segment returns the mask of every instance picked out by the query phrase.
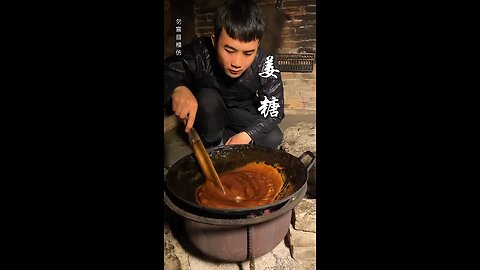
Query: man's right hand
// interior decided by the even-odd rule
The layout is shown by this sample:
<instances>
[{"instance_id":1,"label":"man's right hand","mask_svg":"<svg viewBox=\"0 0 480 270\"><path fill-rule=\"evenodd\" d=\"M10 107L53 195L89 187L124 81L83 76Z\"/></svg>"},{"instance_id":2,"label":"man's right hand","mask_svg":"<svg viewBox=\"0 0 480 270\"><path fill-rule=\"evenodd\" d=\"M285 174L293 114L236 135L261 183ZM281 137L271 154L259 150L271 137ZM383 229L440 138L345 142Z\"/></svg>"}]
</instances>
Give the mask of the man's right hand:
<instances>
[{"instance_id":1,"label":"man's right hand","mask_svg":"<svg viewBox=\"0 0 480 270\"><path fill-rule=\"evenodd\" d=\"M185 130L188 133L193 126L193 125L198 107L198 104L196 99L192 93L187 87L183 86L178 86L180 87L175 88L172 95L172 110L176 113L174 114L182 120L188 118Z\"/></svg>"}]
</instances>

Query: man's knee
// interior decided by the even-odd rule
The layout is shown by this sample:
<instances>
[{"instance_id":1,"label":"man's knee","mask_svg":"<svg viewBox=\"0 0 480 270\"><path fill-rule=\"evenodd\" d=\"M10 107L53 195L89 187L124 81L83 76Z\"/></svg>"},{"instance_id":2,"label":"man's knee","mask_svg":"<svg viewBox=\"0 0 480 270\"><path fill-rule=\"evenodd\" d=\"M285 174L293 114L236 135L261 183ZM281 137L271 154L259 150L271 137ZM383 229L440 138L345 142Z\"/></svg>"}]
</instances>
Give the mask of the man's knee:
<instances>
[{"instance_id":1,"label":"man's knee","mask_svg":"<svg viewBox=\"0 0 480 270\"><path fill-rule=\"evenodd\" d=\"M205 88L199 91L196 95L198 106L195 123L194 126L201 137L206 147L215 146L221 142L225 121L225 107L224 102L217 89Z\"/></svg>"},{"instance_id":2,"label":"man's knee","mask_svg":"<svg viewBox=\"0 0 480 270\"><path fill-rule=\"evenodd\" d=\"M198 105L198 110L197 114L206 116L223 114L224 108L224 103L222 98L217 90L208 88L204 88L206 89L201 89L196 97Z\"/></svg>"},{"instance_id":3,"label":"man's knee","mask_svg":"<svg viewBox=\"0 0 480 270\"><path fill-rule=\"evenodd\" d=\"M277 126L277 128L273 130L269 136L269 146L270 144L272 148L276 148L282 143L283 139L283 134L281 130Z\"/></svg>"},{"instance_id":4,"label":"man's knee","mask_svg":"<svg viewBox=\"0 0 480 270\"><path fill-rule=\"evenodd\" d=\"M274 149L276 148L282 143L283 139L283 134L279 127L277 127L269 133L257 139L254 143L257 145L265 146Z\"/></svg>"}]
</instances>

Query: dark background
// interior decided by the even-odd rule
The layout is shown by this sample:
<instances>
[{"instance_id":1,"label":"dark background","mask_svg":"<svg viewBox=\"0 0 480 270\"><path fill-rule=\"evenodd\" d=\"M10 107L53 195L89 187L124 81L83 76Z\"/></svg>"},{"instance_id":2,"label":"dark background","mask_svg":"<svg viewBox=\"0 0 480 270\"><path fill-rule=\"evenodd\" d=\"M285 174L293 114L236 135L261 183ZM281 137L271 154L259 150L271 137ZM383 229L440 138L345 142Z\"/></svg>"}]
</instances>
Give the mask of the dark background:
<instances>
[{"instance_id":1,"label":"dark background","mask_svg":"<svg viewBox=\"0 0 480 270\"><path fill-rule=\"evenodd\" d=\"M117 1L113 3L32 4L7 8L10 14L4 35L5 47L4 123L6 167L4 181L6 245L15 262L63 268L76 265L110 267L115 265L145 269L142 264L161 265L162 255L161 184L162 162L161 147L162 31L161 4L142 5ZM318 167L318 265L365 265L369 266L410 265L419 261L422 265L460 263L455 258L462 235L452 224L450 217L459 222L460 215L450 196L458 192L450 184L452 179L463 179L454 166L459 163L452 151L460 147L455 135L463 133L456 114L465 115L452 92L466 85L458 70L465 66L455 62L461 52L453 47L461 35L449 26L453 19L444 7L439 13L431 11L440 7L377 3L371 6L358 3L336 4L321 2L318 7L317 67L318 71Z\"/></svg>"}]
</instances>

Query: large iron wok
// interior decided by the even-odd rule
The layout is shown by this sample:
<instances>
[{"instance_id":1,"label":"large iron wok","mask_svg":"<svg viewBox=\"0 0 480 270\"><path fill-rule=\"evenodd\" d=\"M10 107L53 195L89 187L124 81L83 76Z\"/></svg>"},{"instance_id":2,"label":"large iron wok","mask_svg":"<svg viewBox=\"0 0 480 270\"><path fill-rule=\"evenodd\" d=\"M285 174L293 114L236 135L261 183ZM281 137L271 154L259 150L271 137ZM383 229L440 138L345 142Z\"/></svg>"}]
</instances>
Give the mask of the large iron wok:
<instances>
[{"instance_id":1,"label":"large iron wok","mask_svg":"<svg viewBox=\"0 0 480 270\"><path fill-rule=\"evenodd\" d=\"M294 156L281 150L276 150L254 145L230 145L212 148L207 150L216 170L218 174L238 168L251 162L263 162L268 165L274 166L283 176L284 182L280 193L275 201L271 203L255 207L245 208L214 208L201 205L197 202L196 195L197 190L205 181L199 165L194 154L188 155L176 162L173 166L168 169L167 176L165 182L165 191L171 201L178 206L188 210L189 212L212 217L243 218L250 215L262 215L266 209L275 210L281 208L285 203L299 195L300 191L307 183L308 172L314 163L316 156L308 150L299 157ZM311 156L310 161L303 163L304 156Z\"/></svg>"}]
</instances>

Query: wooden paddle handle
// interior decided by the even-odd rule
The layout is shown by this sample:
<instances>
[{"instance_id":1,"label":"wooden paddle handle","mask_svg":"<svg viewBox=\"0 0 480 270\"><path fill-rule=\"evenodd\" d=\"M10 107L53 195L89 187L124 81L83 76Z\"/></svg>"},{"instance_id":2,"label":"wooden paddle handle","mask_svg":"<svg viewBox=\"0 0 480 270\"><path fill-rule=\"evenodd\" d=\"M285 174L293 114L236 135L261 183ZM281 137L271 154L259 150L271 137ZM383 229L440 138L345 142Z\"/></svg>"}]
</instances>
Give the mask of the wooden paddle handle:
<instances>
[{"instance_id":1,"label":"wooden paddle handle","mask_svg":"<svg viewBox=\"0 0 480 270\"><path fill-rule=\"evenodd\" d=\"M198 161L202 171L205 177L206 181L213 181L215 185L217 185L222 191L225 195L225 191L223 186L215 169L206 149L203 144L200 137L193 127L188 134L188 138L191 145L194 153ZM183 122L186 126L186 119L183 119Z\"/></svg>"}]
</instances>

